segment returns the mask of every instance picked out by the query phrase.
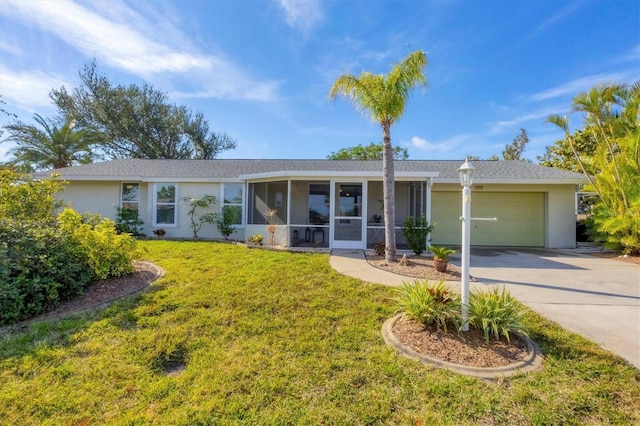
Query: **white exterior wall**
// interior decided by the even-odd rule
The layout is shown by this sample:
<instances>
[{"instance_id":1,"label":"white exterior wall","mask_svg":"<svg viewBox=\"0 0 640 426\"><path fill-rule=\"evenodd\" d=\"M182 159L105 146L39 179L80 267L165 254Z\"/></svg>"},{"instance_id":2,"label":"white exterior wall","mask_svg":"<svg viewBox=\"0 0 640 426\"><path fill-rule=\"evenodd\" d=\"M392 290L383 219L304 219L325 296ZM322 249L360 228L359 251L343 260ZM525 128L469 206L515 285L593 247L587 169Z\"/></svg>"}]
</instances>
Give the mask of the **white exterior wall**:
<instances>
[{"instance_id":1,"label":"white exterior wall","mask_svg":"<svg viewBox=\"0 0 640 426\"><path fill-rule=\"evenodd\" d=\"M546 202L546 221L547 225L546 248L576 248L576 224L575 201L575 191L574 186L563 186L557 185L553 191L548 191Z\"/></svg>"},{"instance_id":2,"label":"white exterior wall","mask_svg":"<svg viewBox=\"0 0 640 426\"><path fill-rule=\"evenodd\" d=\"M63 192L58 195L59 198L70 204L71 208L80 213L91 212L114 220L117 212L116 209L120 204L120 182L104 182L72 181L67 184Z\"/></svg>"},{"instance_id":3,"label":"white exterior wall","mask_svg":"<svg viewBox=\"0 0 640 426\"><path fill-rule=\"evenodd\" d=\"M80 213L91 212L115 220L116 214L116 207L120 206L121 188L122 183L129 182L140 183L139 216L144 223L141 227L142 232L148 236L153 237L153 230L160 228L165 229L167 238L193 238L193 233L188 213L189 205L181 199L188 196L198 198L207 195L214 195L219 202L208 210L198 209L195 216L196 218L205 213L212 212L220 212L223 197L221 183L175 183L167 180L162 183L174 183L176 187L176 226L159 225L154 227L153 220L153 209L154 183L127 181L108 182L96 181L70 181L58 198L70 203L72 208ZM204 223L198 234L200 238L222 238L215 225ZM236 226L236 230L229 238L240 240L244 240L244 226Z\"/></svg>"}]
</instances>

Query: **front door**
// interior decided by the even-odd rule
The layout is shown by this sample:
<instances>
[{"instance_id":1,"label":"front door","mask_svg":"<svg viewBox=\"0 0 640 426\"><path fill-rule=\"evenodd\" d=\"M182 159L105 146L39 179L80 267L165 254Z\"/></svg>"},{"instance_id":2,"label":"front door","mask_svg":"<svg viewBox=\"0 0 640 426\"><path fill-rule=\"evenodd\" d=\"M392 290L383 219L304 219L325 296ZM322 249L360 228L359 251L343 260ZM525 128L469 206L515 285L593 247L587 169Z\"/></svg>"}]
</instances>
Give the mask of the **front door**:
<instances>
[{"instance_id":1,"label":"front door","mask_svg":"<svg viewBox=\"0 0 640 426\"><path fill-rule=\"evenodd\" d=\"M333 227L333 236L332 247L337 248L363 248L363 183L335 183L335 189Z\"/></svg>"}]
</instances>

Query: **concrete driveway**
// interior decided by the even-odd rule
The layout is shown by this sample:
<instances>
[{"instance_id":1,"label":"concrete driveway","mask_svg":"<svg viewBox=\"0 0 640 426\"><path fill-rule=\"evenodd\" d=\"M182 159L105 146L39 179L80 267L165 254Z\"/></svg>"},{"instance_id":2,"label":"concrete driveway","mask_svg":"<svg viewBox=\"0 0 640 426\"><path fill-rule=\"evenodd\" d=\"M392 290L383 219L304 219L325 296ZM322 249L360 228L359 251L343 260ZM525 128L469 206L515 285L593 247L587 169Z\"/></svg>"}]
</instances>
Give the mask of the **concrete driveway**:
<instances>
[{"instance_id":1,"label":"concrete driveway","mask_svg":"<svg viewBox=\"0 0 640 426\"><path fill-rule=\"evenodd\" d=\"M580 334L624 358L636 367L640 369L640 265L613 259L606 259L580 254L573 250L475 248L471 249L470 272L481 284L505 285L512 295L535 311L565 328ZM450 261L460 267L459 255Z\"/></svg>"}]
</instances>

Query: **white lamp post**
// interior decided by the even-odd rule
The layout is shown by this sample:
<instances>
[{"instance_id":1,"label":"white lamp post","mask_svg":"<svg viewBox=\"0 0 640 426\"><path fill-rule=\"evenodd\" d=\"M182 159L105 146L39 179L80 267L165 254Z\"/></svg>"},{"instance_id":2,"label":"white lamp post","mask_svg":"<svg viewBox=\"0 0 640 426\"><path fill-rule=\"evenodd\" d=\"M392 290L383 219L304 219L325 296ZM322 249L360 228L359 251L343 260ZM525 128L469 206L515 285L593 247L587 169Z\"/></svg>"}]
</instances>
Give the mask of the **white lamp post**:
<instances>
[{"instance_id":1,"label":"white lamp post","mask_svg":"<svg viewBox=\"0 0 640 426\"><path fill-rule=\"evenodd\" d=\"M462 245L461 249L462 275L461 283L462 303L462 313L463 331L469 331L468 321L468 317L470 262L469 263L470 253L470 221L471 187L473 180L475 169L466 159L464 164L458 170L462 187L463 185L462 196Z\"/></svg>"}]
</instances>

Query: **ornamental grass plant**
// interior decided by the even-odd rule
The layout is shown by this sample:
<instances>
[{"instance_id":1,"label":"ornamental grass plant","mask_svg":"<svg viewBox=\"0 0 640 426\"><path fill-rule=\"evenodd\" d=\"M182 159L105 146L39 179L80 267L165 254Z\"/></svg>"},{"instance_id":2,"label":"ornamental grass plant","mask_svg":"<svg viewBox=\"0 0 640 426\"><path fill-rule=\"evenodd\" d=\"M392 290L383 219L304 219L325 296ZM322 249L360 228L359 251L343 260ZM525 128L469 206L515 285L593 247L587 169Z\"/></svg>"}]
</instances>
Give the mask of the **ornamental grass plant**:
<instances>
[{"instance_id":1,"label":"ornamental grass plant","mask_svg":"<svg viewBox=\"0 0 640 426\"><path fill-rule=\"evenodd\" d=\"M493 288L489 290L471 292L469 298L468 321L471 326L483 331L487 343L489 343L490 334L494 336L497 341L501 336L510 342L510 333L517 333L526 337L527 333L522 321L526 313L527 309L523 306L504 289Z\"/></svg>"}]
</instances>

